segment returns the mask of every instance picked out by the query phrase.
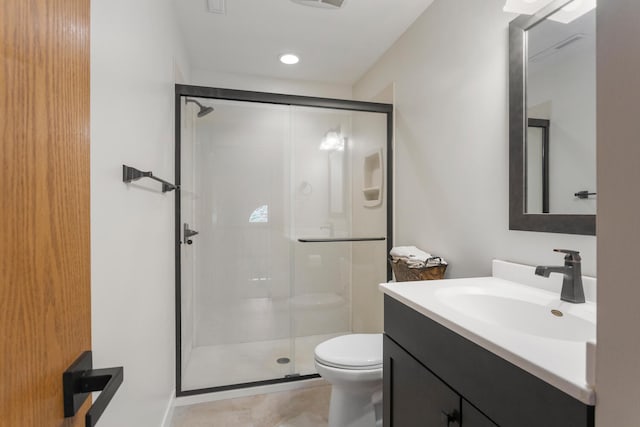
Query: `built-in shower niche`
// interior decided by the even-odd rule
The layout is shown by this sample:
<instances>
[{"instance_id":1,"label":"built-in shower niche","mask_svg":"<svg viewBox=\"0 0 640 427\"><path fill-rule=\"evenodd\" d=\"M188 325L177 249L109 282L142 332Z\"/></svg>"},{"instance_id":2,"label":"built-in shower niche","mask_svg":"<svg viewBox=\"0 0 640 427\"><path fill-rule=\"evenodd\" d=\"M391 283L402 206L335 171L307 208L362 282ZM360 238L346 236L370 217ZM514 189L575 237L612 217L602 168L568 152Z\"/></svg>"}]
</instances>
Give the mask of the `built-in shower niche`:
<instances>
[{"instance_id":1,"label":"built-in shower niche","mask_svg":"<svg viewBox=\"0 0 640 427\"><path fill-rule=\"evenodd\" d=\"M371 320L374 316L361 314L374 304L365 294L378 295L376 284L386 280L385 241L355 242L338 239L362 235L387 236L385 210L365 210L360 202L362 153L386 144L389 105L322 100L322 108L314 106L318 99L190 87L178 85L180 129L176 200L180 201L176 222L198 231L190 244L177 243L180 328L178 332L178 395L278 382L316 374L313 351L317 344L334 336L354 332L379 332L382 326ZM339 141L328 149L321 148L331 130ZM303 237L330 238L328 242L303 242ZM349 111L352 104L371 111ZM257 103L245 101L258 95ZM372 252L365 247L371 244L377 248Z\"/></svg>"},{"instance_id":2,"label":"built-in shower niche","mask_svg":"<svg viewBox=\"0 0 640 427\"><path fill-rule=\"evenodd\" d=\"M382 149L379 149L364 157L363 164L364 186L362 190L364 198L364 207L375 207L382 204L383 180L383 153Z\"/></svg>"}]
</instances>

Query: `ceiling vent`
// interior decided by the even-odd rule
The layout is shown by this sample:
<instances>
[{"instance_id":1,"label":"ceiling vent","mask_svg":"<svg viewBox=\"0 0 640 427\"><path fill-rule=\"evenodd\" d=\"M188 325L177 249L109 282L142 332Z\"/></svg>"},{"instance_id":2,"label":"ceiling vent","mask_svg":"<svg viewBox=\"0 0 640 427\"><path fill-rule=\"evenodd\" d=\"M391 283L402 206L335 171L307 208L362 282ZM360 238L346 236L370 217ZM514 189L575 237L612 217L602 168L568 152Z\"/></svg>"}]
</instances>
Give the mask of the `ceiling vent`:
<instances>
[{"instance_id":1,"label":"ceiling vent","mask_svg":"<svg viewBox=\"0 0 640 427\"><path fill-rule=\"evenodd\" d=\"M550 56L556 53L562 49L585 38L587 34L581 33L576 33L549 47L545 48L534 54L529 57L529 62L537 62L541 61Z\"/></svg>"},{"instance_id":2,"label":"ceiling vent","mask_svg":"<svg viewBox=\"0 0 640 427\"><path fill-rule=\"evenodd\" d=\"M309 6L321 8L332 9L336 9L341 8L345 0L290 0L299 4Z\"/></svg>"}]
</instances>

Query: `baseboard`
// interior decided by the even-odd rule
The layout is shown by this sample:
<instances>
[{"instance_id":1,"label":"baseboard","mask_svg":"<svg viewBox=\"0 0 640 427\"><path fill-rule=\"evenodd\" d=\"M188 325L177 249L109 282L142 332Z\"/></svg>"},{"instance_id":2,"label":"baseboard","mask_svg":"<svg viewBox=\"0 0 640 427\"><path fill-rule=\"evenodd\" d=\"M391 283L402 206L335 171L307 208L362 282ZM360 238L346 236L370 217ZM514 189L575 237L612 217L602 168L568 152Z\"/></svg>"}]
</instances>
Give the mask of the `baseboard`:
<instances>
[{"instance_id":1,"label":"baseboard","mask_svg":"<svg viewBox=\"0 0 640 427\"><path fill-rule=\"evenodd\" d=\"M164 414L163 420L161 426L162 427L171 427L172 420L173 416L176 398L175 395L175 390L173 390L169 398L168 404Z\"/></svg>"}]
</instances>

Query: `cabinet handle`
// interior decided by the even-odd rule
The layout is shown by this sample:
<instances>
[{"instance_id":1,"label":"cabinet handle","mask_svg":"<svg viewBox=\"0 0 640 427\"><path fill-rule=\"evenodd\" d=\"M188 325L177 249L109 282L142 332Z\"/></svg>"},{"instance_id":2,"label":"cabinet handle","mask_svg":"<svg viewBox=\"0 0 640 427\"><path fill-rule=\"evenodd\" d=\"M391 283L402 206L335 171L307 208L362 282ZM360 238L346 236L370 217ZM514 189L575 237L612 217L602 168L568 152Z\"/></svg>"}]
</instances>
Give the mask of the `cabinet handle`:
<instances>
[{"instance_id":1,"label":"cabinet handle","mask_svg":"<svg viewBox=\"0 0 640 427\"><path fill-rule=\"evenodd\" d=\"M453 423L454 425L459 423L460 421L460 413L456 410L454 410L449 413L448 413L443 410L442 412L441 410L441 418L442 426L445 427L450 427Z\"/></svg>"}]
</instances>

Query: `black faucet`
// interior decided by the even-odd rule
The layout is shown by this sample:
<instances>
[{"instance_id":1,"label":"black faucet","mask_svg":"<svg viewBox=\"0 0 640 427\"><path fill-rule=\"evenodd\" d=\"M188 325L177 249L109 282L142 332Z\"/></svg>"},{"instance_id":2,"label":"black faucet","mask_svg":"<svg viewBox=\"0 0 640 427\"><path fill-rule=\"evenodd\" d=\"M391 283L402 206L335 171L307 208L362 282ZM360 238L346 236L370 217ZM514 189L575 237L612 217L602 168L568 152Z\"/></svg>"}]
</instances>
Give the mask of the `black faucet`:
<instances>
[{"instance_id":1,"label":"black faucet","mask_svg":"<svg viewBox=\"0 0 640 427\"><path fill-rule=\"evenodd\" d=\"M564 260L564 266L537 266L535 270L535 274L540 276L547 277L553 272L561 273L564 275L561 293L561 300L573 303L584 303L585 299L582 281L581 266L581 258L578 251L559 249L554 249L555 252L560 252L566 254Z\"/></svg>"}]
</instances>

